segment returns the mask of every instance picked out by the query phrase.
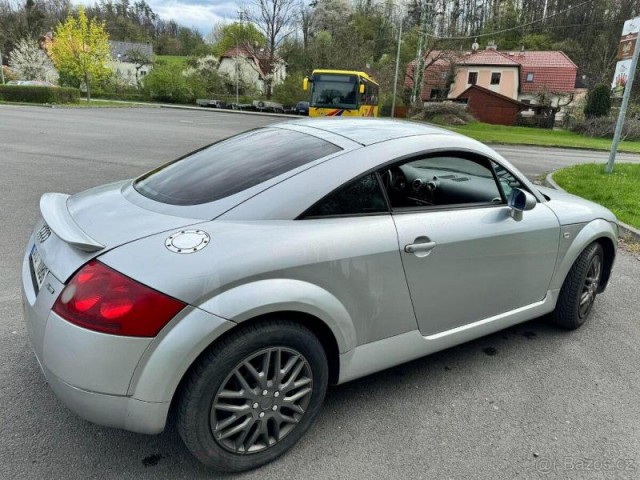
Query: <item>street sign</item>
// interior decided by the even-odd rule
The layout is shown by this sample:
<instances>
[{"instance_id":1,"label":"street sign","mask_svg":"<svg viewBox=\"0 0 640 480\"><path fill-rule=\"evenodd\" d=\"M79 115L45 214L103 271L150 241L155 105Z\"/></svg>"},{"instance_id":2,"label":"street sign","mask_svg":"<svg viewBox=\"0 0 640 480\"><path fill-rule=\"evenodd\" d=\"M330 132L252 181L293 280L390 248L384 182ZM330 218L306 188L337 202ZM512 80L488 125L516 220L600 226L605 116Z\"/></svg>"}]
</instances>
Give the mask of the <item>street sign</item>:
<instances>
[{"instance_id":1,"label":"street sign","mask_svg":"<svg viewBox=\"0 0 640 480\"><path fill-rule=\"evenodd\" d=\"M613 96L622 97L629 78L634 50L640 29L640 16L635 18L625 21L617 53L617 62L613 80L611 87Z\"/></svg>"},{"instance_id":2,"label":"street sign","mask_svg":"<svg viewBox=\"0 0 640 480\"><path fill-rule=\"evenodd\" d=\"M625 47L621 46L623 52L623 56L632 51L632 59L626 58L617 62L612 89L614 95L622 95L622 100L614 134L610 153L607 165L607 173L611 174L613 171L618 145L620 140L628 106L631 91L640 55L640 49L637 44L640 27L640 17L625 21L622 34L622 42L628 42L634 34L633 45Z\"/></svg>"}]
</instances>

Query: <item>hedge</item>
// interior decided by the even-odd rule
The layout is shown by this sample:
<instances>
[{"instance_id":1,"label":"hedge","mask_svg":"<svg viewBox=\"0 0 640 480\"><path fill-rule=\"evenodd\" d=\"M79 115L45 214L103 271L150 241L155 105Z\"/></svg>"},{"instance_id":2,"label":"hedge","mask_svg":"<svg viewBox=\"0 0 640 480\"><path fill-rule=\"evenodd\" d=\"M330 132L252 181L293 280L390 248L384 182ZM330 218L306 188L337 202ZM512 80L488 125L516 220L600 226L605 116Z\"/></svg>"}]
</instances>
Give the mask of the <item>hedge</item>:
<instances>
[{"instance_id":1,"label":"hedge","mask_svg":"<svg viewBox=\"0 0 640 480\"><path fill-rule=\"evenodd\" d=\"M71 88L35 86L12 85L0 85L0 100L12 102L45 103L56 104L69 103L78 103L80 96L79 89Z\"/></svg>"}]
</instances>

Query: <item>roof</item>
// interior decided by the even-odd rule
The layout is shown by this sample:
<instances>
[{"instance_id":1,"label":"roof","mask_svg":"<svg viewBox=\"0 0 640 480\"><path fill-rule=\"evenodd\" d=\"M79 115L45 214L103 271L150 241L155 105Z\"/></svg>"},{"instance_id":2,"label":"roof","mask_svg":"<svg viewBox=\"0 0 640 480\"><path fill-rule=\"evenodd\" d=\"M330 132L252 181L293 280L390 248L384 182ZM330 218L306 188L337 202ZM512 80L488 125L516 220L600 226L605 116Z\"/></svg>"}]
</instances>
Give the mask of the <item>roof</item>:
<instances>
[{"instance_id":1,"label":"roof","mask_svg":"<svg viewBox=\"0 0 640 480\"><path fill-rule=\"evenodd\" d=\"M456 98L465 98L465 94L471 93L471 91L475 90L494 97L500 99L501 101L508 102L515 105L519 107L528 108L528 106L516 100L504 95L498 93L478 85L471 85Z\"/></svg>"},{"instance_id":2,"label":"roof","mask_svg":"<svg viewBox=\"0 0 640 480\"><path fill-rule=\"evenodd\" d=\"M116 41L111 41L110 39L109 43L111 54L114 59L119 59L126 62L128 59L127 55L131 51L136 50L149 57L153 56L153 48L151 43L132 42Z\"/></svg>"},{"instance_id":3,"label":"roof","mask_svg":"<svg viewBox=\"0 0 640 480\"><path fill-rule=\"evenodd\" d=\"M526 52L516 52L515 56L521 64L520 79L520 89L522 93L537 93L542 86L551 91L566 92L574 92L577 74L577 67L573 61L563 52L559 51L528 51ZM527 76L532 73L533 75L533 82L527 82Z\"/></svg>"},{"instance_id":4,"label":"roof","mask_svg":"<svg viewBox=\"0 0 640 480\"><path fill-rule=\"evenodd\" d=\"M510 56L496 50L482 50L474 53L470 52L466 52L458 57L457 64L472 65L494 65L518 67L519 63Z\"/></svg>"},{"instance_id":5,"label":"roof","mask_svg":"<svg viewBox=\"0 0 640 480\"><path fill-rule=\"evenodd\" d=\"M310 118L290 121L286 123L309 127L339 135L362 145L368 145L394 139L420 135L434 135L438 134L457 135L453 132L427 124L408 121L386 119L364 118L341 118Z\"/></svg>"}]
</instances>

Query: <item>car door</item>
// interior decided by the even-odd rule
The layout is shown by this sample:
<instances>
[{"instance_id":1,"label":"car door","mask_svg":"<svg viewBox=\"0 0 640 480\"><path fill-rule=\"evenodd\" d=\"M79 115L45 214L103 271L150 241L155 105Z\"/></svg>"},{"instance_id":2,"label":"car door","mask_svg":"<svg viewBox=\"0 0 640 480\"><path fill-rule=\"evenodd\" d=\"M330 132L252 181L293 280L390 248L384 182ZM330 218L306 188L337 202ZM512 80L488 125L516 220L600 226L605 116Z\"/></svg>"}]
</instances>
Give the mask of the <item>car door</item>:
<instances>
[{"instance_id":1,"label":"car door","mask_svg":"<svg viewBox=\"0 0 640 480\"><path fill-rule=\"evenodd\" d=\"M545 298L555 264L559 239L559 223L551 210L541 203L517 220L506 203L505 191L520 185L516 178L502 171L499 178L494 171L494 162L484 157L455 153L412 159L380 172L392 209L392 215L397 229L402 261L420 331L425 337L517 309Z\"/></svg>"}]
</instances>

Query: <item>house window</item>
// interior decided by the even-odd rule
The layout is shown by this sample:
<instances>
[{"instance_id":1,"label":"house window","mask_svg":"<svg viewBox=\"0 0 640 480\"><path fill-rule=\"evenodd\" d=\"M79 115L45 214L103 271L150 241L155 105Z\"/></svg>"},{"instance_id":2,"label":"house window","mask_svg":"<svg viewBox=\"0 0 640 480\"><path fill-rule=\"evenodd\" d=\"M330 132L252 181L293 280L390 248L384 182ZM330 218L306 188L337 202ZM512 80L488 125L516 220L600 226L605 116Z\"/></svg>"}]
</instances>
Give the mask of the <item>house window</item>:
<instances>
[{"instance_id":1,"label":"house window","mask_svg":"<svg viewBox=\"0 0 640 480\"><path fill-rule=\"evenodd\" d=\"M475 85L477 82L478 72L469 72L468 77L468 84Z\"/></svg>"},{"instance_id":2,"label":"house window","mask_svg":"<svg viewBox=\"0 0 640 480\"><path fill-rule=\"evenodd\" d=\"M501 73L499 72L493 72L492 71L490 84L493 85L499 85L500 83Z\"/></svg>"},{"instance_id":3,"label":"house window","mask_svg":"<svg viewBox=\"0 0 640 480\"><path fill-rule=\"evenodd\" d=\"M526 76L526 82L528 83L532 83L534 80L534 73L532 72L528 72Z\"/></svg>"}]
</instances>

